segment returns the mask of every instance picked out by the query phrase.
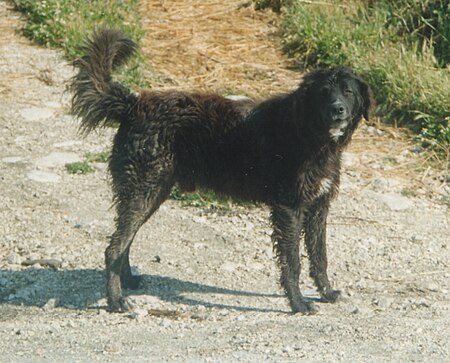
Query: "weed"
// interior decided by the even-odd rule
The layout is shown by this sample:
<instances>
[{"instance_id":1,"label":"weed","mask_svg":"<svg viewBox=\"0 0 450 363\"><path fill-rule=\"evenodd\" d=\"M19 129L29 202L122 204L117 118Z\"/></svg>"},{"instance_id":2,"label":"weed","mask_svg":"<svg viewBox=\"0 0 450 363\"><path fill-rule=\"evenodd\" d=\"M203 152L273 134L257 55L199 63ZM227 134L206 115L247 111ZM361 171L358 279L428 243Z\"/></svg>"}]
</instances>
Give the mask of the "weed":
<instances>
[{"instance_id":1,"label":"weed","mask_svg":"<svg viewBox=\"0 0 450 363\"><path fill-rule=\"evenodd\" d=\"M231 199L222 198L211 191L203 191L191 193L182 193L176 185L172 190L170 195L171 199L173 199L181 202L183 205L188 206L200 207L214 209L225 209L227 210L231 208L232 204Z\"/></svg>"},{"instance_id":2,"label":"weed","mask_svg":"<svg viewBox=\"0 0 450 363\"><path fill-rule=\"evenodd\" d=\"M94 171L94 168L86 161L81 162L68 163L64 165L68 173L73 174L83 174L83 175Z\"/></svg>"},{"instance_id":3,"label":"weed","mask_svg":"<svg viewBox=\"0 0 450 363\"><path fill-rule=\"evenodd\" d=\"M110 152L108 151L102 151L104 152L92 153L87 153L85 156L86 161L90 163L105 163L109 161L110 156Z\"/></svg>"},{"instance_id":4,"label":"weed","mask_svg":"<svg viewBox=\"0 0 450 363\"><path fill-rule=\"evenodd\" d=\"M401 195L405 197L411 198L413 197L417 197L417 194L415 190L408 188L403 188L401 192Z\"/></svg>"}]
</instances>

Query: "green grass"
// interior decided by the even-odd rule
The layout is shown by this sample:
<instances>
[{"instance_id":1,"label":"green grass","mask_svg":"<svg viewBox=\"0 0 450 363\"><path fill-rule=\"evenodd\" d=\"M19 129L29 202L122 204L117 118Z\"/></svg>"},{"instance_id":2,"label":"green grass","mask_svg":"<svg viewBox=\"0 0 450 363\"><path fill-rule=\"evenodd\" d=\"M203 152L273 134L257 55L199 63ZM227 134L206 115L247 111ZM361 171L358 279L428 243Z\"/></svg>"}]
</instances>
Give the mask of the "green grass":
<instances>
[{"instance_id":1,"label":"green grass","mask_svg":"<svg viewBox=\"0 0 450 363\"><path fill-rule=\"evenodd\" d=\"M284 49L289 56L295 58L299 67L304 68L321 66L327 67L339 64L352 67L361 74L371 86L377 103L377 112L385 122L408 126L417 132L418 138L424 146L437 144L445 149L450 143L450 70L448 66L448 58L450 31L449 3L442 0L401 0L397 2L378 0L369 8L366 1L351 0L345 1L329 0L316 3L296 1L288 7L283 25L284 39Z\"/></svg>"},{"instance_id":2,"label":"green grass","mask_svg":"<svg viewBox=\"0 0 450 363\"><path fill-rule=\"evenodd\" d=\"M179 201L185 206L190 206L206 208L211 209L216 209L229 210L235 202L232 202L231 199L221 197L217 195L211 191L201 191L190 193L182 193L176 185L172 190L170 195L171 199Z\"/></svg>"},{"instance_id":3,"label":"green grass","mask_svg":"<svg viewBox=\"0 0 450 363\"><path fill-rule=\"evenodd\" d=\"M94 171L94 169L87 161L83 161L81 162L77 162L69 163L65 164L66 171L70 174L85 174L90 173Z\"/></svg>"},{"instance_id":4,"label":"green grass","mask_svg":"<svg viewBox=\"0 0 450 363\"><path fill-rule=\"evenodd\" d=\"M37 43L52 48L61 48L70 61L81 56L82 45L87 36L91 34L95 28L102 26L114 27L123 31L138 43L143 35L139 22L137 11L138 0L119 1L115 0L47 0L43 1L31 0L14 0L17 9L27 15L27 21L24 28L24 34ZM129 85L148 87L143 76L143 66L147 66L139 54L119 73L119 79Z\"/></svg>"},{"instance_id":5,"label":"green grass","mask_svg":"<svg viewBox=\"0 0 450 363\"><path fill-rule=\"evenodd\" d=\"M84 175L95 171L93 164L98 163L105 163L109 160L110 152L105 150L104 152L94 153L89 153L85 154L83 161L79 162L69 163L65 164L66 171L71 174L79 174Z\"/></svg>"},{"instance_id":6,"label":"green grass","mask_svg":"<svg viewBox=\"0 0 450 363\"><path fill-rule=\"evenodd\" d=\"M102 151L104 152L92 153L87 153L85 156L87 162L94 163L105 163L109 161L110 156L110 152L108 151Z\"/></svg>"}]
</instances>

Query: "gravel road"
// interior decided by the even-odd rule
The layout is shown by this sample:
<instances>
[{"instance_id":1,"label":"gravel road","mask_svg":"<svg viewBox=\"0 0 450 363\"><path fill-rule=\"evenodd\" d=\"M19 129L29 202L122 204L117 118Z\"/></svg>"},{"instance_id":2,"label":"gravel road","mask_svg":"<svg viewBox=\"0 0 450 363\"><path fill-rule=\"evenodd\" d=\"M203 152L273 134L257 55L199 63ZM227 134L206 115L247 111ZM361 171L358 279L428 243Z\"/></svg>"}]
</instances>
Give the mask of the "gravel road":
<instances>
[{"instance_id":1,"label":"gravel road","mask_svg":"<svg viewBox=\"0 0 450 363\"><path fill-rule=\"evenodd\" d=\"M410 146L398 154L383 157L351 148L345 155L341 194L333 205L328 227L330 277L345 294L345 299L337 304L320 304L321 311L315 316L292 315L277 282L278 273L272 252L267 208L233 207L229 210L209 210L183 206L169 200L141 230L132 249L132 262L143 277L142 289L130 292L136 310L130 314L109 314L106 310L102 256L112 230L114 214L105 163L94 163L95 172L83 175L68 174L64 164L85 159L86 153L98 153L109 149L114 130L107 130L82 138L77 132L77 121L67 114L69 96L65 91L65 83L73 72L58 52L37 47L19 35L20 21L6 1L0 1L0 189L0 362L7 362L297 362L450 362L450 289L449 212L439 196L418 190L409 194L411 181L388 173L394 160L397 164L420 162ZM357 136L368 144L384 132L373 127L361 126ZM318 294L304 272L301 286L306 295L314 299ZM303 256L303 270L307 271L307 258Z\"/></svg>"}]
</instances>

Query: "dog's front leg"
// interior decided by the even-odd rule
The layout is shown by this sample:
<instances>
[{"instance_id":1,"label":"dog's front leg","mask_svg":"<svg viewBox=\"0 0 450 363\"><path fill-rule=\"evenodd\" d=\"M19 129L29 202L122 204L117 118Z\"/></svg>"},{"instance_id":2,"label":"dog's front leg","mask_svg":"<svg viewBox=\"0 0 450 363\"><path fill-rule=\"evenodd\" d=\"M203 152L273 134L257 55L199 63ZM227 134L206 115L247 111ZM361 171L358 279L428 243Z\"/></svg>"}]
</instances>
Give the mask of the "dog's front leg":
<instances>
[{"instance_id":1,"label":"dog's front leg","mask_svg":"<svg viewBox=\"0 0 450 363\"><path fill-rule=\"evenodd\" d=\"M310 275L313 279L324 301L329 302L335 302L340 297L341 293L339 290L333 290L330 283L327 272L326 232L326 224L329 206L329 199L327 196L323 196L314 202L308 209L305 220L305 242L310 262Z\"/></svg>"},{"instance_id":2,"label":"dog's front leg","mask_svg":"<svg viewBox=\"0 0 450 363\"><path fill-rule=\"evenodd\" d=\"M278 260L281 270L280 282L285 291L290 303L291 308L294 313L314 314L318 311L317 307L311 302L306 301L302 295L299 286L300 262L299 247L299 243L304 216L303 208L294 208L281 205L277 205L272 210L272 221L274 229L272 237Z\"/></svg>"}]
</instances>

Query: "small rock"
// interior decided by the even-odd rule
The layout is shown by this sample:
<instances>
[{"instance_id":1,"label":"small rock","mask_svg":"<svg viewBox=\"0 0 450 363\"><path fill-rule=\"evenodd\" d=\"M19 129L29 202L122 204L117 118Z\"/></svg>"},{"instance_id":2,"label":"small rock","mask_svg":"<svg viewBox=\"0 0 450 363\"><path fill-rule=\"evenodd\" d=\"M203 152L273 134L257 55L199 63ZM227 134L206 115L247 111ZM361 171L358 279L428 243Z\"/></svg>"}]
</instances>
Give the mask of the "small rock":
<instances>
[{"instance_id":1,"label":"small rock","mask_svg":"<svg viewBox=\"0 0 450 363\"><path fill-rule=\"evenodd\" d=\"M194 216L192 220L196 223L207 223L207 218L204 216Z\"/></svg>"},{"instance_id":2,"label":"small rock","mask_svg":"<svg viewBox=\"0 0 450 363\"><path fill-rule=\"evenodd\" d=\"M58 299L52 298L47 301L47 303L43 306L43 310L47 311L49 310L53 310L55 308L59 305L59 303Z\"/></svg>"},{"instance_id":3,"label":"small rock","mask_svg":"<svg viewBox=\"0 0 450 363\"><path fill-rule=\"evenodd\" d=\"M171 321L167 320L162 320L159 325L164 328L170 328L172 325Z\"/></svg>"},{"instance_id":4,"label":"small rock","mask_svg":"<svg viewBox=\"0 0 450 363\"><path fill-rule=\"evenodd\" d=\"M245 225L245 229L248 231L250 231L254 229L254 224L251 222L246 222Z\"/></svg>"},{"instance_id":5,"label":"small rock","mask_svg":"<svg viewBox=\"0 0 450 363\"><path fill-rule=\"evenodd\" d=\"M33 170L27 174L27 177L31 180L43 183L55 183L60 181L61 177L58 175L53 173L41 171L39 170Z\"/></svg>"},{"instance_id":6,"label":"small rock","mask_svg":"<svg viewBox=\"0 0 450 363\"><path fill-rule=\"evenodd\" d=\"M142 318L148 315L149 314L148 309L135 309L130 315L130 317L137 319Z\"/></svg>"},{"instance_id":7,"label":"small rock","mask_svg":"<svg viewBox=\"0 0 450 363\"><path fill-rule=\"evenodd\" d=\"M8 263L11 264L16 265L20 265L22 261L21 257L17 254L15 253L11 253L7 258Z\"/></svg>"},{"instance_id":8,"label":"small rock","mask_svg":"<svg viewBox=\"0 0 450 363\"><path fill-rule=\"evenodd\" d=\"M81 141L69 140L67 141L61 142L53 144L52 146L56 148L67 148L82 144L82 142Z\"/></svg>"},{"instance_id":9,"label":"small rock","mask_svg":"<svg viewBox=\"0 0 450 363\"><path fill-rule=\"evenodd\" d=\"M93 164L94 169L96 169L98 171L106 171L108 168L108 163L107 163L98 162Z\"/></svg>"},{"instance_id":10,"label":"small rock","mask_svg":"<svg viewBox=\"0 0 450 363\"><path fill-rule=\"evenodd\" d=\"M230 273L234 272L237 266L235 263L228 261L226 261L223 265L222 263L221 269L226 272Z\"/></svg>"},{"instance_id":11,"label":"small rock","mask_svg":"<svg viewBox=\"0 0 450 363\"><path fill-rule=\"evenodd\" d=\"M373 300L373 304L381 308L388 308L392 305L393 301L393 299L385 297L381 297Z\"/></svg>"},{"instance_id":12,"label":"small rock","mask_svg":"<svg viewBox=\"0 0 450 363\"><path fill-rule=\"evenodd\" d=\"M378 191L389 191L396 187L400 185L400 182L396 180L392 179L382 178L375 178L371 183L372 189Z\"/></svg>"},{"instance_id":13,"label":"small rock","mask_svg":"<svg viewBox=\"0 0 450 363\"><path fill-rule=\"evenodd\" d=\"M384 134L383 131L380 130L372 126L367 126L365 129L366 133L372 136L382 136Z\"/></svg>"}]
</instances>

